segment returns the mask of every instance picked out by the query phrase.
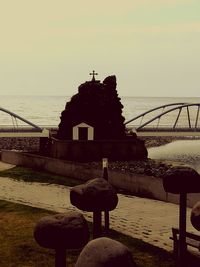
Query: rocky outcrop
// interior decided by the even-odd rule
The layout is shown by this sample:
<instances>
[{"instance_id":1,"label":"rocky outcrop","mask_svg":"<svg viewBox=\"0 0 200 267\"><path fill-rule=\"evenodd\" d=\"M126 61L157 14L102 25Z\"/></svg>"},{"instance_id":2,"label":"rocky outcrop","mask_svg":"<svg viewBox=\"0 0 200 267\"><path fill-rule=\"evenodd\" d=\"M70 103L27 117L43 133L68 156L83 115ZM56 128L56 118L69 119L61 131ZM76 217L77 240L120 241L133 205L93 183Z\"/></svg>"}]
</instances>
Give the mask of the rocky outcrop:
<instances>
[{"instance_id":1,"label":"rocky outcrop","mask_svg":"<svg viewBox=\"0 0 200 267\"><path fill-rule=\"evenodd\" d=\"M123 106L120 101L116 88L117 84L115 75L106 78L102 83L94 78L94 72L93 74L93 79L80 85L78 89L78 93L71 98L71 101L66 103L65 109L61 114L61 120L57 134L52 140L50 154L52 157L75 161L98 161L106 157L110 160L142 160L147 158L147 150L144 144L144 141L137 138L136 134L132 135L128 135L124 123L125 118L122 115Z\"/></svg>"},{"instance_id":2,"label":"rocky outcrop","mask_svg":"<svg viewBox=\"0 0 200 267\"><path fill-rule=\"evenodd\" d=\"M125 139L125 131L124 118L122 115L122 110L123 106L121 103L117 93L116 86L117 85L115 76L109 76L102 83L98 81L93 78L92 81L88 81L80 85L78 89L79 92L71 98L71 101L66 103L65 110L61 114L61 121L59 125L59 129L57 135L58 139L72 140L72 127L80 123L84 122L90 125L95 128L94 135L94 140L108 140Z\"/></svg>"}]
</instances>

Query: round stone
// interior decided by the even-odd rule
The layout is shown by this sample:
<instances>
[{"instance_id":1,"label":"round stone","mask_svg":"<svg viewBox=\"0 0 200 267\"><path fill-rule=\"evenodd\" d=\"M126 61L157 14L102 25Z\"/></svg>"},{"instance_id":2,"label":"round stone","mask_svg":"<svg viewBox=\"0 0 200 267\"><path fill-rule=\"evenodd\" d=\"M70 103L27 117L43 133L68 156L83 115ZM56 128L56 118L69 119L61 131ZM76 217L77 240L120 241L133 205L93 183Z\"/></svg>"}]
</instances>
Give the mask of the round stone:
<instances>
[{"instance_id":1,"label":"round stone","mask_svg":"<svg viewBox=\"0 0 200 267\"><path fill-rule=\"evenodd\" d=\"M199 232L200 230L200 201L196 203L192 209L191 214L191 222L194 228L198 230Z\"/></svg>"},{"instance_id":2,"label":"round stone","mask_svg":"<svg viewBox=\"0 0 200 267\"><path fill-rule=\"evenodd\" d=\"M68 213L52 215L41 218L37 224L34 230L34 235L35 239L39 245L46 248L57 249L61 248L64 249L77 249L82 247L88 242L89 238L89 230L87 222L83 216L83 215L77 212L68 212Z\"/></svg>"},{"instance_id":3,"label":"round stone","mask_svg":"<svg viewBox=\"0 0 200 267\"><path fill-rule=\"evenodd\" d=\"M70 198L72 205L76 206L77 208L81 210L94 212L97 211L109 211L115 209L118 203L118 199L117 194L115 190L110 183L108 183L105 179L101 178L98 178L90 180L84 184L73 187L70 192Z\"/></svg>"},{"instance_id":4,"label":"round stone","mask_svg":"<svg viewBox=\"0 0 200 267\"><path fill-rule=\"evenodd\" d=\"M119 242L105 237L101 237L93 240L88 243L84 248L81 253L76 263L75 267L114 267L112 266L122 267L126 266L127 267L136 267L136 265L134 261L130 250L125 246Z\"/></svg>"},{"instance_id":5,"label":"round stone","mask_svg":"<svg viewBox=\"0 0 200 267\"><path fill-rule=\"evenodd\" d=\"M179 166L175 166L177 167L173 167L166 172L166 174L163 179L163 186L165 191L171 193L177 194L186 193L199 193L200 191L200 175L193 169L189 167Z\"/></svg>"}]
</instances>

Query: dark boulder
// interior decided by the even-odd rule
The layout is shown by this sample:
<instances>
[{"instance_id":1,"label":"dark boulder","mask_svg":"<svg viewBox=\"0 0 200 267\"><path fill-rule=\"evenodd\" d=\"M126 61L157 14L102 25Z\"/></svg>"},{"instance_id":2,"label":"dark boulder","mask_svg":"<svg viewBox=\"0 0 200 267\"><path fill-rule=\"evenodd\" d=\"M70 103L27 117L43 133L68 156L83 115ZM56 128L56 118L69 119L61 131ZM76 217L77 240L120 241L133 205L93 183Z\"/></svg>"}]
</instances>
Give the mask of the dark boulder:
<instances>
[{"instance_id":1,"label":"dark boulder","mask_svg":"<svg viewBox=\"0 0 200 267\"><path fill-rule=\"evenodd\" d=\"M173 167L169 169L166 173L163 178L163 186L165 191L171 193L177 194L186 193L199 193L200 191L200 175L193 169L189 167L179 166L175 167Z\"/></svg>"},{"instance_id":2,"label":"dark boulder","mask_svg":"<svg viewBox=\"0 0 200 267\"><path fill-rule=\"evenodd\" d=\"M40 246L47 248L56 249L56 250L61 249L76 249L81 248L88 242L89 238L89 231L87 223L83 215L77 212L67 212L69 213L52 215L44 217L38 222L34 230L34 235L35 239Z\"/></svg>"},{"instance_id":3,"label":"dark boulder","mask_svg":"<svg viewBox=\"0 0 200 267\"><path fill-rule=\"evenodd\" d=\"M198 230L199 232L200 230L200 201L196 203L192 209L191 214L191 222L194 228Z\"/></svg>"},{"instance_id":4,"label":"dark boulder","mask_svg":"<svg viewBox=\"0 0 200 267\"><path fill-rule=\"evenodd\" d=\"M76 206L77 208L81 210L94 212L97 211L109 211L115 209L117 205L118 201L118 199L117 194L115 190L105 179L101 178L95 178L97 179L90 180L84 184L73 187L70 192L70 198L72 205Z\"/></svg>"},{"instance_id":5,"label":"dark boulder","mask_svg":"<svg viewBox=\"0 0 200 267\"><path fill-rule=\"evenodd\" d=\"M105 237L103 237L91 241L88 243L82 251L76 263L75 267L115 267L136 267L136 265L134 261L131 253L129 249L125 246L119 242Z\"/></svg>"}]
</instances>

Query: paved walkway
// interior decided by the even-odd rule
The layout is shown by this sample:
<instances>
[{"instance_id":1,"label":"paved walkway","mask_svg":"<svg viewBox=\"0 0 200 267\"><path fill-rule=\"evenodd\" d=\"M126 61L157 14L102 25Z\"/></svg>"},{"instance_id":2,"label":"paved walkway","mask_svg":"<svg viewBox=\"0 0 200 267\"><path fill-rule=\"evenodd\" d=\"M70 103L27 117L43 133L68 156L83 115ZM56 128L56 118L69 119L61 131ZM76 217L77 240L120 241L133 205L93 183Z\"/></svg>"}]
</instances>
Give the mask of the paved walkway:
<instances>
[{"instance_id":1,"label":"paved walkway","mask_svg":"<svg viewBox=\"0 0 200 267\"><path fill-rule=\"evenodd\" d=\"M178 226L178 215L179 213L178 206L174 204L153 200L131 196L123 195L119 194L119 202L117 208L110 213L111 223L111 228L133 237L141 239L147 242L170 251L172 250L172 242L169 238L172 226ZM77 209L70 204L69 193L70 188L64 186L43 184L39 183L30 183L18 181L8 178L0 177L0 199L42 208L59 212L64 212L67 210L75 210ZM190 222L190 213L191 209L188 209L188 216L187 229L188 231L197 232L192 226ZM84 213L87 219L91 221L92 219L92 213Z\"/></svg>"},{"instance_id":2,"label":"paved walkway","mask_svg":"<svg viewBox=\"0 0 200 267\"><path fill-rule=\"evenodd\" d=\"M2 162L1 160L0 163L0 171L6 170L11 168L15 166L15 165L10 164Z\"/></svg>"}]
</instances>

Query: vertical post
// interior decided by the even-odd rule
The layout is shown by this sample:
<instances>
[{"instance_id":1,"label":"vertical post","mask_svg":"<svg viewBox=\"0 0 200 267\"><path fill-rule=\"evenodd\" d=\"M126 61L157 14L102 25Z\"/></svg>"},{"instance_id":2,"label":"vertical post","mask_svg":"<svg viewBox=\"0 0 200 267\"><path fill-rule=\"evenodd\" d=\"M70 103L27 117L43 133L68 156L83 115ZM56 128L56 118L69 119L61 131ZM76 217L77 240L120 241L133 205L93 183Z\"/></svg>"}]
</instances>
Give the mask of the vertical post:
<instances>
[{"instance_id":1,"label":"vertical post","mask_svg":"<svg viewBox=\"0 0 200 267\"><path fill-rule=\"evenodd\" d=\"M66 250L64 249L56 249L55 254L55 267L67 267L66 260Z\"/></svg>"},{"instance_id":2,"label":"vertical post","mask_svg":"<svg viewBox=\"0 0 200 267\"><path fill-rule=\"evenodd\" d=\"M108 181L108 158L103 158L102 161L103 174L103 178Z\"/></svg>"},{"instance_id":3,"label":"vertical post","mask_svg":"<svg viewBox=\"0 0 200 267\"><path fill-rule=\"evenodd\" d=\"M187 194L185 193L181 193L180 196L180 200L179 209L180 207L179 214L179 241L178 258L178 266L181 267L185 267L186 265L186 257L185 257L187 252L186 243L186 210L187 198Z\"/></svg>"},{"instance_id":4,"label":"vertical post","mask_svg":"<svg viewBox=\"0 0 200 267\"><path fill-rule=\"evenodd\" d=\"M39 142L39 151L43 154L47 153L46 146L47 146L48 138L46 137L40 137Z\"/></svg>"},{"instance_id":5,"label":"vertical post","mask_svg":"<svg viewBox=\"0 0 200 267\"><path fill-rule=\"evenodd\" d=\"M104 158L102 159L103 173L103 178L108 181L108 158ZM108 233L109 229L109 211L105 211L104 214L104 222L105 232Z\"/></svg>"},{"instance_id":6,"label":"vertical post","mask_svg":"<svg viewBox=\"0 0 200 267\"><path fill-rule=\"evenodd\" d=\"M93 214L93 237L94 239L100 237L102 233L101 222L101 211L94 211Z\"/></svg>"},{"instance_id":7,"label":"vertical post","mask_svg":"<svg viewBox=\"0 0 200 267\"><path fill-rule=\"evenodd\" d=\"M191 128L191 123L190 118L189 107L187 105L187 112L188 118L189 128Z\"/></svg>"}]
</instances>

